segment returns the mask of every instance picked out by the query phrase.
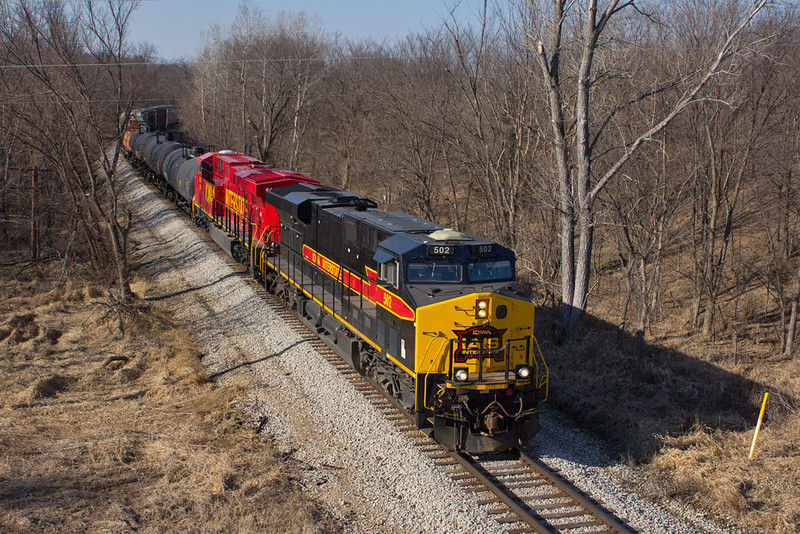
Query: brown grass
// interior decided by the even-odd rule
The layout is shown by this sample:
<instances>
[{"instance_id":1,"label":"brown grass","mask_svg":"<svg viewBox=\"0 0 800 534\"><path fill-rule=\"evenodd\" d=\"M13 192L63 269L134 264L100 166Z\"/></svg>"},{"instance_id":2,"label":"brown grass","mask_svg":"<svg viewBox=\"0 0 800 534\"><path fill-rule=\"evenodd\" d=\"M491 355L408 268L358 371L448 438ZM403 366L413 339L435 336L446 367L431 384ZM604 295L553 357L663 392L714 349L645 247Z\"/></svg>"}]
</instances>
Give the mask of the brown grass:
<instances>
[{"instance_id":1,"label":"brown grass","mask_svg":"<svg viewBox=\"0 0 800 534\"><path fill-rule=\"evenodd\" d=\"M712 341L703 339L697 334L686 335L687 311L679 306L669 310L648 334L646 341L618 329L619 287L611 275L595 296L595 314L613 319L614 325L589 316L577 340L565 347L548 341L558 337L545 329L557 321L548 310L540 310L537 327L551 371L551 405L568 414L579 424L605 438L619 458L639 466L647 478L659 480L648 492L653 499L679 498L726 521L729 517L749 531L787 533L800 532L800 356L790 359L775 354L775 343L768 335L770 328L753 322L735 342L729 330ZM754 461L747 459L764 391L771 394ZM763 314L765 302L753 293L743 307L759 308Z\"/></svg>"},{"instance_id":2,"label":"brown grass","mask_svg":"<svg viewBox=\"0 0 800 534\"><path fill-rule=\"evenodd\" d=\"M129 319L124 340L105 317L104 292L90 286L49 290L47 273L31 269L14 277L2 277L0 308L0 447L0 531L117 532L147 531L226 532L338 532L339 526L297 489L290 466L284 463L271 445L239 422L236 405L238 388L217 389L208 381L188 332L155 306ZM127 359L102 365L109 356L123 356Z\"/></svg>"}]
</instances>

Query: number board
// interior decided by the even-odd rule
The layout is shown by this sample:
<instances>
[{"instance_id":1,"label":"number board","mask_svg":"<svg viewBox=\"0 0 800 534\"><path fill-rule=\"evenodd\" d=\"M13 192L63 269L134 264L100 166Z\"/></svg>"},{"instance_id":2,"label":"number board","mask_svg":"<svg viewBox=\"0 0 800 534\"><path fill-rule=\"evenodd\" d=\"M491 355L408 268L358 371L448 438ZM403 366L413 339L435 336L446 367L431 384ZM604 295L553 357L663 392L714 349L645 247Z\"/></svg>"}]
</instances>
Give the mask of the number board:
<instances>
[{"instance_id":1,"label":"number board","mask_svg":"<svg viewBox=\"0 0 800 534\"><path fill-rule=\"evenodd\" d=\"M427 245L427 255L454 255L455 251L455 247L452 245Z\"/></svg>"},{"instance_id":2,"label":"number board","mask_svg":"<svg viewBox=\"0 0 800 534\"><path fill-rule=\"evenodd\" d=\"M480 245L473 245L470 247L471 251L471 254L476 255L495 254L495 244L482 244Z\"/></svg>"}]
</instances>

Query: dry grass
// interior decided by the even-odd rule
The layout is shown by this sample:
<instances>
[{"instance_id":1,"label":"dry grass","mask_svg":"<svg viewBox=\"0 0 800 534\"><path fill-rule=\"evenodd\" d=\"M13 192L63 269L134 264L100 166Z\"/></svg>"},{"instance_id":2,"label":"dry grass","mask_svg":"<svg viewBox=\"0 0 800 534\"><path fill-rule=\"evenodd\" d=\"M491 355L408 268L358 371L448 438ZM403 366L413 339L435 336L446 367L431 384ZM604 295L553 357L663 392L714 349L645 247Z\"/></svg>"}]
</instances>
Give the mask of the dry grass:
<instances>
[{"instance_id":1,"label":"dry grass","mask_svg":"<svg viewBox=\"0 0 800 534\"><path fill-rule=\"evenodd\" d=\"M660 449L663 435L679 435L698 424L733 430L744 430L757 414L757 407L753 402L757 384L738 375L671 349L643 344L637 339L597 321L589 320L578 340L567 346L547 347L552 378L553 403L560 409L569 413L581 424L595 429L609 439L616 440L619 451L640 461L649 459Z\"/></svg>"},{"instance_id":2,"label":"dry grass","mask_svg":"<svg viewBox=\"0 0 800 534\"><path fill-rule=\"evenodd\" d=\"M0 532L56 531L61 532L164 532L331 532L340 528L298 490L290 466L282 461L271 446L239 422L235 404L240 391L235 388L216 389L210 384L187 332L156 307L134 316L127 326L125 339L104 319L103 292L90 286L48 290L48 273L30 268L22 273L2 273L0 309L0 474ZM102 365L111 356L126 358Z\"/></svg>"},{"instance_id":3,"label":"dry grass","mask_svg":"<svg viewBox=\"0 0 800 534\"><path fill-rule=\"evenodd\" d=\"M733 517L753 531L761 530L784 533L796 532L800 521L800 507L797 492L800 487L800 473L797 468L797 449L800 430L796 420L779 426L777 436L774 427L761 437L756 460L747 460L751 436L746 433L715 431L699 427L678 438L666 439L663 448L652 462L652 468L668 480L666 487L670 495L687 500L721 515Z\"/></svg>"},{"instance_id":4,"label":"dry grass","mask_svg":"<svg viewBox=\"0 0 800 534\"><path fill-rule=\"evenodd\" d=\"M651 491L653 499L679 498L726 520L730 518L752 532L792 533L800 531L800 356L791 360L775 354L774 342L764 335L770 329L756 323L748 325L748 336L742 335L734 342L729 333L713 342L685 333L687 316L678 305L648 333L647 342L619 330L615 325L589 317L577 341L567 346L542 346L551 368L551 405L570 415L581 426L588 427L607 440L620 458L640 467L644 474L659 481ZM617 321L619 285L610 280L607 287L598 288L594 313ZM771 394L754 461L747 459L763 392ZM540 337L554 339L556 335L542 334L543 328L556 321L544 311L540 312ZM765 306L754 294L744 308Z\"/></svg>"}]
</instances>

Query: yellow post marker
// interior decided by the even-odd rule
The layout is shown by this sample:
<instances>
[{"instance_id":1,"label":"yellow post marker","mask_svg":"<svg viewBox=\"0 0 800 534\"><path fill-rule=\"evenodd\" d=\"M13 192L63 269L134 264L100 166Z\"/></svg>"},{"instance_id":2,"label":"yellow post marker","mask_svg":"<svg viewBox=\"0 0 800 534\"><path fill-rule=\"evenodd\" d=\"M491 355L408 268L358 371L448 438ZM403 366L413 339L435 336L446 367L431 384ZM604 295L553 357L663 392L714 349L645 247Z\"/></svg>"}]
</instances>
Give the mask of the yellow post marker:
<instances>
[{"instance_id":1,"label":"yellow post marker","mask_svg":"<svg viewBox=\"0 0 800 534\"><path fill-rule=\"evenodd\" d=\"M765 392L759 417L755 431L749 455L749 459L753 459L754 454L757 441L764 415L767 401L769 394L768 392Z\"/></svg>"}]
</instances>

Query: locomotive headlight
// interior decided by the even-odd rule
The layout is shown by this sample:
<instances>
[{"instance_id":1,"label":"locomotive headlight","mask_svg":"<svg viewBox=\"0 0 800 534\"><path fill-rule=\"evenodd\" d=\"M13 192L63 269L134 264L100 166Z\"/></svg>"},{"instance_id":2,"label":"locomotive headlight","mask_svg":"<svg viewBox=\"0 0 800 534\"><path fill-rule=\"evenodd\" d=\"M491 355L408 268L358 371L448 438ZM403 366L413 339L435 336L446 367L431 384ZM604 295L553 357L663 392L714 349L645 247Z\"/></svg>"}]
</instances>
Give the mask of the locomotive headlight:
<instances>
[{"instance_id":1,"label":"locomotive headlight","mask_svg":"<svg viewBox=\"0 0 800 534\"><path fill-rule=\"evenodd\" d=\"M526 366L522 365L517 367L516 371L517 377L524 380L529 378L530 376L530 368Z\"/></svg>"},{"instance_id":2,"label":"locomotive headlight","mask_svg":"<svg viewBox=\"0 0 800 534\"><path fill-rule=\"evenodd\" d=\"M482 299L476 301L476 305L475 308L476 312L475 316L479 319L485 319L488 317L489 301Z\"/></svg>"},{"instance_id":3,"label":"locomotive headlight","mask_svg":"<svg viewBox=\"0 0 800 534\"><path fill-rule=\"evenodd\" d=\"M469 376L468 370L465 368L456 368L454 373L454 377L456 381L465 382L468 380Z\"/></svg>"}]
</instances>

